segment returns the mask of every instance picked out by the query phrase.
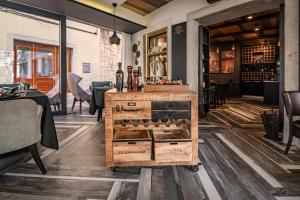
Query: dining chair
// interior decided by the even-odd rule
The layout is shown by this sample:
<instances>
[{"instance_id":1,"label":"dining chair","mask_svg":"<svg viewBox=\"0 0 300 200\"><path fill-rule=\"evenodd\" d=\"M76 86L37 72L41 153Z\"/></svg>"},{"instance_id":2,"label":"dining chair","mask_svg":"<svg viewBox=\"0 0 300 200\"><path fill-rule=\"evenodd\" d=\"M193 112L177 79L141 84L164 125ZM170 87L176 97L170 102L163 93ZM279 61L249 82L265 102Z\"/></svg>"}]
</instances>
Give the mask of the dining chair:
<instances>
[{"instance_id":1,"label":"dining chair","mask_svg":"<svg viewBox=\"0 0 300 200\"><path fill-rule=\"evenodd\" d=\"M227 96L228 100L232 97L232 93L231 95L232 92L232 89L233 79L230 79L227 84Z\"/></svg>"},{"instance_id":2,"label":"dining chair","mask_svg":"<svg viewBox=\"0 0 300 200\"><path fill-rule=\"evenodd\" d=\"M12 153L22 149L29 149L34 160L41 171L43 175L47 172L40 157L37 146L37 142L41 140L41 120L43 108L34 101L30 99L18 99L14 100L0 101L0 130L0 158L12 155Z\"/></svg>"},{"instance_id":3,"label":"dining chair","mask_svg":"<svg viewBox=\"0 0 300 200\"><path fill-rule=\"evenodd\" d=\"M285 154L288 154L290 148L292 143L293 137L299 138L300 140L300 120L294 120L294 117L299 116L300 116L300 91L284 91L282 95L283 95L283 98L289 122L289 135L288 140L285 151Z\"/></svg>"},{"instance_id":4,"label":"dining chair","mask_svg":"<svg viewBox=\"0 0 300 200\"><path fill-rule=\"evenodd\" d=\"M109 89L113 87L113 83L110 81L102 81L100 82L92 82L92 90L94 94L93 96L95 104L98 108L98 115L97 120L98 122L101 118L102 120L102 111L104 107L104 92ZM108 89L105 89L106 88Z\"/></svg>"},{"instance_id":5,"label":"dining chair","mask_svg":"<svg viewBox=\"0 0 300 200\"><path fill-rule=\"evenodd\" d=\"M90 89L88 89L84 90L79 84L79 83L82 79L83 78L78 75L74 73L70 72L68 74L68 81L70 90L74 97L73 101L72 110L73 111L75 104L78 100L80 103L80 114L82 110L82 102L87 101L89 104L91 96L91 93Z\"/></svg>"},{"instance_id":6,"label":"dining chair","mask_svg":"<svg viewBox=\"0 0 300 200\"><path fill-rule=\"evenodd\" d=\"M60 99L59 82L59 76L58 74L52 77L52 78L55 82L55 84L53 88L48 92L47 93L46 95L48 96L50 104L51 105L53 106L55 111L60 109Z\"/></svg>"}]
</instances>

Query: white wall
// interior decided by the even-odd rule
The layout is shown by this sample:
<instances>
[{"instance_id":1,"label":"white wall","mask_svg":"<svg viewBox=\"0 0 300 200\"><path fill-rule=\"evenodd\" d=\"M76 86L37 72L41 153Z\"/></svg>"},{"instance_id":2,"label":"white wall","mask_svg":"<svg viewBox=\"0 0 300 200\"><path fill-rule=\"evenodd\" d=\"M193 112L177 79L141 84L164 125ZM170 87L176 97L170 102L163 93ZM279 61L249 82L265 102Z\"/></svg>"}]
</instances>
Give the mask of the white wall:
<instances>
[{"instance_id":1,"label":"white wall","mask_svg":"<svg viewBox=\"0 0 300 200\"><path fill-rule=\"evenodd\" d=\"M285 70L284 75L284 90L289 91L296 91L300 89L299 82L299 25L299 0L289 0L285 2L285 15L284 19L285 33L285 56L284 60L285 60L284 66ZM288 139L289 127L288 119L285 113L284 126L284 142L286 143ZM300 146L300 141L298 138L297 146ZM296 139L293 140L296 142Z\"/></svg>"},{"instance_id":2,"label":"white wall","mask_svg":"<svg viewBox=\"0 0 300 200\"><path fill-rule=\"evenodd\" d=\"M81 30L75 30L71 28L67 28L67 47L73 48L72 61L72 71L83 77L83 85L88 86L93 81L100 81L104 78L103 71L100 66L101 62L100 41L100 29L89 25L73 21L67 20L67 26ZM52 22L52 23L45 22L14 14L5 12L0 12L0 50L6 50L13 51L13 40L16 39L33 42L55 45L59 46L59 26L57 21L46 19ZM6 68L0 65L0 82L13 82L13 66L9 66L9 73ZM82 73L82 63L91 63L91 73ZM126 45L131 46L131 42L126 41ZM127 58L123 58L124 62L128 60ZM123 35L128 38L127 34Z\"/></svg>"},{"instance_id":3,"label":"white wall","mask_svg":"<svg viewBox=\"0 0 300 200\"><path fill-rule=\"evenodd\" d=\"M67 30L67 46L73 47L72 71L78 74L83 77L83 81L86 86L92 82L90 81L95 81L101 79L102 75L100 65L100 31L98 28L80 23L75 22L73 21L67 20L67 26L75 27L84 30L91 32L98 33L96 34L87 33L69 28ZM91 73L82 73L82 63L91 63Z\"/></svg>"},{"instance_id":4,"label":"white wall","mask_svg":"<svg viewBox=\"0 0 300 200\"><path fill-rule=\"evenodd\" d=\"M152 26L165 20L170 19L172 24L175 24L183 22L187 20L187 14L190 12L209 5L206 0L174 0L151 13L145 16L145 24L148 26Z\"/></svg>"}]
</instances>

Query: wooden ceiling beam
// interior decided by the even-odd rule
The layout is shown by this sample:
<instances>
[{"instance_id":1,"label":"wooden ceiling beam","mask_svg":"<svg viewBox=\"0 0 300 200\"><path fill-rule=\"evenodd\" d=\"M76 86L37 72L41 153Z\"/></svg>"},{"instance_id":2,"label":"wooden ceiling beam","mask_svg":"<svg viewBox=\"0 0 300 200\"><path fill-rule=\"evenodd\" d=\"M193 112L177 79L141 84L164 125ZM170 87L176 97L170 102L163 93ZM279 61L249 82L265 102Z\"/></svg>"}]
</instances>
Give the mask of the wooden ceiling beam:
<instances>
[{"instance_id":1,"label":"wooden ceiling beam","mask_svg":"<svg viewBox=\"0 0 300 200\"><path fill-rule=\"evenodd\" d=\"M258 33L264 31L276 30L280 28L277 26L275 27L270 27L264 28L259 31L249 30L244 30L239 32L235 32L223 34L213 35L209 37L212 39L221 37L232 36L232 37L239 36L245 34Z\"/></svg>"},{"instance_id":2,"label":"wooden ceiling beam","mask_svg":"<svg viewBox=\"0 0 300 200\"><path fill-rule=\"evenodd\" d=\"M272 38L279 37L279 34L264 34L266 35L262 35L251 38L241 38L233 40L230 40L218 42L213 42L213 40L210 44L210 45L221 44L229 43L238 42L253 40L268 38Z\"/></svg>"},{"instance_id":3,"label":"wooden ceiling beam","mask_svg":"<svg viewBox=\"0 0 300 200\"><path fill-rule=\"evenodd\" d=\"M255 17L251 20L249 20L248 21L247 16L241 17L241 20L232 22L228 21L226 21L222 24L216 25L208 26L209 29L218 29L227 27L232 26L237 26L243 24L257 22L275 17L279 17L279 13L273 13L269 14Z\"/></svg>"},{"instance_id":4,"label":"wooden ceiling beam","mask_svg":"<svg viewBox=\"0 0 300 200\"><path fill-rule=\"evenodd\" d=\"M150 13L151 12L153 11L149 11L142 8L136 6L128 2L126 2L122 4L123 7L128 9L139 14L144 16Z\"/></svg>"},{"instance_id":5,"label":"wooden ceiling beam","mask_svg":"<svg viewBox=\"0 0 300 200\"><path fill-rule=\"evenodd\" d=\"M146 3L155 7L158 8L166 4L167 3L163 0L142 0L143 2L147 2Z\"/></svg>"},{"instance_id":6,"label":"wooden ceiling beam","mask_svg":"<svg viewBox=\"0 0 300 200\"><path fill-rule=\"evenodd\" d=\"M121 6L134 12L144 16L163 6L168 3L172 1L173 0L126 0Z\"/></svg>"}]
</instances>

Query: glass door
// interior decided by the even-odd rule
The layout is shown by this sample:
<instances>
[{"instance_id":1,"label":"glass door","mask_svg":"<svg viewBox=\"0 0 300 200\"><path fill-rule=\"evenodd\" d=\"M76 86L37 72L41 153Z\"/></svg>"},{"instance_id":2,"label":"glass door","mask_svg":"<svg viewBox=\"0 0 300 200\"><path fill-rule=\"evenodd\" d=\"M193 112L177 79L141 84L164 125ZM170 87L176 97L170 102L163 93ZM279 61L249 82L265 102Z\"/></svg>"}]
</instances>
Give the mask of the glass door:
<instances>
[{"instance_id":1,"label":"glass door","mask_svg":"<svg viewBox=\"0 0 300 200\"><path fill-rule=\"evenodd\" d=\"M34 44L35 60L35 67L36 71L35 76L35 84L38 90L42 92L46 93L52 89L55 85L57 81L54 81L59 77L55 78L59 75L58 62L57 55L58 53L55 46L45 45L38 44L38 45Z\"/></svg>"},{"instance_id":2,"label":"glass door","mask_svg":"<svg viewBox=\"0 0 300 200\"><path fill-rule=\"evenodd\" d=\"M33 74L34 74L33 63L33 53L32 44L23 42L15 44L15 55L14 72L15 76L14 77L14 82L18 84L21 80L23 83L28 83L33 86L34 79Z\"/></svg>"}]
</instances>

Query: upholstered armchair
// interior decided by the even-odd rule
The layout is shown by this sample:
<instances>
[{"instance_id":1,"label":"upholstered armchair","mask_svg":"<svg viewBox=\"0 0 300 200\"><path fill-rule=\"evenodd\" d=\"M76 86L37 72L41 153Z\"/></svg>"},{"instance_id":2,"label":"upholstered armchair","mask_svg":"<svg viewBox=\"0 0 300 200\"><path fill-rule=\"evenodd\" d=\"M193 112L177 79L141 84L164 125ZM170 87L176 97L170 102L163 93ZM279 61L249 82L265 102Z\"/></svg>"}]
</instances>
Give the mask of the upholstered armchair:
<instances>
[{"instance_id":1,"label":"upholstered armchair","mask_svg":"<svg viewBox=\"0 0 300 200\"><path fill-rule=\"evenodd\" d=\"M78 100L80 103L80 113L82 110L82 102L87 101L89 104L91 96L91 92L90 89L88 89L84 90L79 84L79 83L82 79L83 78L74 73L69 72L68 74L68 78L69 86L70 90L74 97L72 108L72 112L73 111L75 104Z\"/></svg>"},{"instance_id":2,"label":"upholstered armchair","mask_svg":"<svg viewBox=\"0 0 300 200\"><path fill-rule=\"evenodd\" d=\"M26 148L30 150L31 154L37 165L43 174L45 174L46 170L39 155L37 147L37 143L41 138L41 125L42 107L32 100L28 99L19 99L17 100L0 101L0 156L3 157L9 155L15 151Z\"/></svg>"},{"instance_id":3,"label":"upholstered armchair","mask_svg":"<svg viewBox=\"0 0 300 200\"><path fill-rule=\"evenodd\" d=\"M55 84L53 88L46 94L48 96L50 104L51 105L53 106L55 111L56 111L56 109L60 110L60 100L59 83L59 75L56 75L51 78L55 81Z\"/></svg>"},{"instance_id":4,"label":"upholstered armchair","mask_svg":"<svg viewBox=\"0 0 300 200\"><path fill-rule=\"evenodd\" d=\"M295 115L296 116L300 116L300 91L284 91L283 94L283 98L286 110L287 115L289 120L289 135L288 142L286 148L285 153L286 155L289 151L294 136L300 139L300 120L294 120Z\"/></svg>"}]
</instances>

